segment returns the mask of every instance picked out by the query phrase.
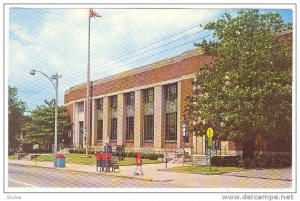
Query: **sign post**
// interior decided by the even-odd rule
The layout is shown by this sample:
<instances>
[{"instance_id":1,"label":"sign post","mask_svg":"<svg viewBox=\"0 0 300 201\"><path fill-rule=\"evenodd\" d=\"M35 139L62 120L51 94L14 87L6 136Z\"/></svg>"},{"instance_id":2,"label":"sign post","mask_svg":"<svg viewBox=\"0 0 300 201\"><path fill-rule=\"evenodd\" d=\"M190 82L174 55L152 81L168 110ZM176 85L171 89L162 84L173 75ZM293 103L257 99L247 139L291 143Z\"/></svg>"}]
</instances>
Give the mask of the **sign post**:
<instances>
[{"instance_id":1,"label":"sign post","mask_svg":"<svg viewBox=\"0 0 300 201\"><path fill-rule=\"evenodd\" d=\"M209 151L209 158L210 170L211 172L211 159L212 145L213 130L213 129L209 127L207 130L208 143Z\"/></svg>"},{"instance_id":2,"label":"sign post","mask_svg":"<svg viewBox=\"0 0 300 201\"><path fill-rule=\"evenodd\" d=\"M39 148L39 144L34 144L33 146L33 150L34 148L36 155L35 153L36 157L35 155L36 161L36 167L37 165L37 151Z\"/></svg>"}]
</instances>

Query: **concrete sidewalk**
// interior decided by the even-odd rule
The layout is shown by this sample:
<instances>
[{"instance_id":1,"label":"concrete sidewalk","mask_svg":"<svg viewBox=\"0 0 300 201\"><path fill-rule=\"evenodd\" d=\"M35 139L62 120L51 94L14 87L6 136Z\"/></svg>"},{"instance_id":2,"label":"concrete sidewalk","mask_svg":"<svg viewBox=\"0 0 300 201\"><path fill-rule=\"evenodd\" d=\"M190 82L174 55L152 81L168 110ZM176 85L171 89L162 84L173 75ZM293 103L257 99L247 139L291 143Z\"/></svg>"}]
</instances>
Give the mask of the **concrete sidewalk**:
<instances>
[{"instance_id":1,"label":"concrete sidewalk","mask_svg":"<svg viewBox=\"0 0 300 201\"><path fill-rule=\"evenodd\" d=\"M152 164L147 164L142 166L144 175L134 175L135 165L131 166L120 166L120 172L104 172L96 171L96 167L95 164L91 165L85 165L66 163L66 167L60 168L54 167L54 162L37 162L37 163L33 160L31 161L23 159L24 160L9 160L8 162L11 164L17 164L27 166L31 166L47 168L55 169L65 171L72 171L89 173L102 175L106 175L120 177L136 179L152 181L173 181L175 180L180 181L184 178L195 178L212 177L217 175L207 175L195 174L183 173L169 172L166 168L166 163ZM253 169L234 172L225 173L218 176L225 177L232 177L265 179L287 181L292 181L292 168L284 168L282 169L267 169L259 170ZM182 163L167 163L168 168L179 166L182 166ZM189 166L186 163L185 166Z\"/></svg>"},{"instance_id":2,"label":"concrete sidewalk","mask_svg":"<svg viewBox=\"0 0 300 201\"><path fill-rule=\"evenodd\" d=\"M37 162L36 164L35 160L31 160L33 161L23 159L21 160L8 160L9 164L17 164L19 165L30 166L48 168L60 170L71 171L90 173L97 174L113 176L136 179L152 181L171 181L174 179L171 174L166 174L163 172L157 170L160 169L165 169L165 163L153 164L147 164L142 166L143 171L144 175L134 175L134 172L136 167L135 165L131 166L120 166L120 171L116 170L116 172L109 172L103 171L105 172L96 171L96 167L95 164L91 165L85 165L66 163L65 166L67 167L62 168L54 167L54 162ZM182 164L168 163L168 168L171 167L182 166Z\"/></svg>"}]
</instances>

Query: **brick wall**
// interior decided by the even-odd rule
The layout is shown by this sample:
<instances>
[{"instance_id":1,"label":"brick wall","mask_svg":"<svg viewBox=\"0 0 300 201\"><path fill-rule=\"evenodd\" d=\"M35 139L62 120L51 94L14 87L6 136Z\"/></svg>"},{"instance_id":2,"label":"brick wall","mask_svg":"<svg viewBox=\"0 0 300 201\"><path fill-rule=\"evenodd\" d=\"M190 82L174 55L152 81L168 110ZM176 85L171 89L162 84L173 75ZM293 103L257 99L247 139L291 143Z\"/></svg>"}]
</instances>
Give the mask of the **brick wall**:
<instances>
[{"instance_id":1,"label":"brick wall","mask_svg":"<svg viewBox=\"0 0 300 201\"><path fill-rule=\"evenodd\" d=\"M112 80L106 81L100 81L92 83L92 96L97 96L111 93L132 88L164 81L181 77L181 76L188 75L192 73L197 73L198 69L211 61L211 57L206 56L202 55L198 55L192 57L183 59L183 60L160 67L151 69L141 72L134 74L129 72L125 72L117 75L122 78L117 78ZM86 84L70 90L65 93L65 105L71 101L75 101L86 97ZM128 74L128 76L123 77L123 76Z\"/></svg>"},{"instance_id":2,"label":"brick wall","mask_svg":"<svg viewBox=\"0 0 300 201\"><path fill-rule=\"evenodd\" d=\"M181 98L180 102L181 114L181 118L183 121L183 117L182 117L184 109L187 103L187 99L186 101L187 96L191 96L193 91L193 87L192 83L193 79L189 79L185 80L182 80L181 83ZM193 142L192 141L193 139L192 134L189 134L189 143L191 146ZM183 145L183 142L181 137L180 142L180 144ZM177 129L182 129L182 123L180 127L180 128Z\"/></svg>"}]
</instances>

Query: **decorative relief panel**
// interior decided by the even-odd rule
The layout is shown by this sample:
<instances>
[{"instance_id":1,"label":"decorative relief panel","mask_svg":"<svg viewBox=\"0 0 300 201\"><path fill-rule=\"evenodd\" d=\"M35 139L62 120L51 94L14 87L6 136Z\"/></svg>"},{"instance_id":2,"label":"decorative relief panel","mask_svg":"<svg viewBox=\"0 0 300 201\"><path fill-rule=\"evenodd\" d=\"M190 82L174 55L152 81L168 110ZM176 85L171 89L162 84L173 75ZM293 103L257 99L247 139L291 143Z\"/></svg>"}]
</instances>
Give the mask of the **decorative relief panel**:
<instances>
[{"instance_id":1,"label":"decorative relief panel","mask_svg":"<svg viewBox=\"0 0 300 201\"><path fill-rule=\"evenodd\" d=\"M153 115L154 113L154 103L152 102L148 103L145 103L144 106L144 115Z\"/></svg>"},{"instance_id":2,"label":"decorative relief panel","mask_svg":"<svg viewBox=\"0 0 300 201\"><path fill-rule=\"evenodd\" d=\"M78 112L84 112L84 105L85 104L82 103L78 104Z\"/></svg>"},{"instance_id":3,"label":"decorative relief panel","mask_svg":"<svg viewBox=\"0 0 300 201\"><path fill-rule=\"evenodd\" d=\"M170 100L166 100L166 113L170 113L177 112L177 101L176 99L172 99Z\"/></svg>"},{"instance_id":4,"label":"decorative relief panel","mask_svg":"<svg viewBox=\"0 0 300 201\"><path fill-rule=\"evenodd\" d=\"M112 109L111 112L111 118L117 118L117 108L110 108Z\"/></svg>"},{"instance_id":5,"label":"decorative relief panel","mask_svg":"<svg viewBox=\"0 0 300 201\"><path fill-rule=\"evenodd\" d=\"M103 110L97 110L98 118L98 120L103 120Z\"/></svg>"},{"instance_id":6,"label":"decorative relief panel","mask_svg":"<svg viewBox=\"0 0 300 201\"><path fill-rule=\"evenodd\" d=\"M135 112L134 106L127 106L127 107L126 111L127 109L126 113L127 117L133 117Z\"/></svg>"}]
</instances>

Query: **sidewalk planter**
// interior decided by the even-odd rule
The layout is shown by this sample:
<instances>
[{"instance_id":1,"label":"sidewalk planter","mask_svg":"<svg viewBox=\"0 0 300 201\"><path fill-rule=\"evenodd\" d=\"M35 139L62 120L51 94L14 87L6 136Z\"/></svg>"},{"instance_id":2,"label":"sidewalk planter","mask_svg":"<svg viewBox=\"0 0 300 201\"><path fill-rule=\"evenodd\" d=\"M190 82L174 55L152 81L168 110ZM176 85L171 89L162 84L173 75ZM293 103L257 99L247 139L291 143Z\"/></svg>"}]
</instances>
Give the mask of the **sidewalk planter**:
<instances>
[{"instance_id":1,"label":"sidewalk planter","mask_svg":"<svg viewBox=\"0 0 300 201\"><path fill-rule=\"evenodd\" d=\"M58 153L56 156L55 167L65 167L65 159L64 154Z\"/></svg>"}]
</instances>

